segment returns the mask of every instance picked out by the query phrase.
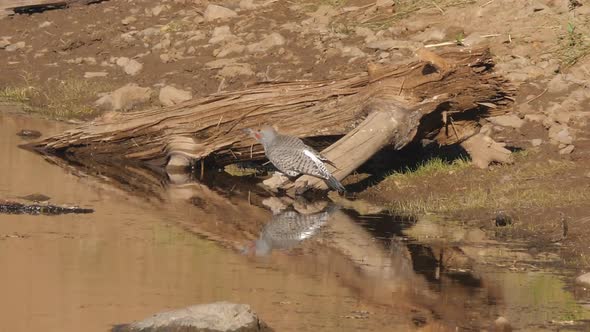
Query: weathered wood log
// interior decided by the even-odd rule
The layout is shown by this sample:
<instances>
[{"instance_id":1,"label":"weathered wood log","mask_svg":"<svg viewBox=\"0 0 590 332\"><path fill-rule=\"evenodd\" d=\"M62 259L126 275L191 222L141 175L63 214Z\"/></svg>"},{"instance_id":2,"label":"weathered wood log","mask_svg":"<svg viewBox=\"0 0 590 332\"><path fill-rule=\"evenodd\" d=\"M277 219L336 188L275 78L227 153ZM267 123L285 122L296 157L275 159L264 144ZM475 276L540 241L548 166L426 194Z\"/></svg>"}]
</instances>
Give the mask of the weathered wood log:
<instances>
[{"instance_id":1,"label":"weathered wood log","mask_svg":"<svg viewBox=\"0 0 590 332\"><path fill-rule=\"evenodd\" d=\"M337 178L343 178L388 143L400 149L414 139L429 138L438 140L442 144L459 143L477 133L478 118L505 112L504 106L511 102L511 87L505 80L493 73L493 64L488 49L472 50L451 50L436 54L426 51L419 52L420 59L404 65L392 66L369 66L368 73L363 73L339 80L314 82L266 83L241 91L220 93L164 109L156 109L126 113L109 113L92 123L36 143L32 148L47 154L59 154L72 161L89 160L116 162L139 161L160 167L170 164L182 165L186 162L207 159L207 163L222 165L240 161L264 158L262 149L243 133L240 129L273 123L281 132L302 137L345 136L324 153L335 162ZM312 186L321 186L322 182L313 182ZM303 177L302 182L312 180Z\"/></svg>"}]
</instances>

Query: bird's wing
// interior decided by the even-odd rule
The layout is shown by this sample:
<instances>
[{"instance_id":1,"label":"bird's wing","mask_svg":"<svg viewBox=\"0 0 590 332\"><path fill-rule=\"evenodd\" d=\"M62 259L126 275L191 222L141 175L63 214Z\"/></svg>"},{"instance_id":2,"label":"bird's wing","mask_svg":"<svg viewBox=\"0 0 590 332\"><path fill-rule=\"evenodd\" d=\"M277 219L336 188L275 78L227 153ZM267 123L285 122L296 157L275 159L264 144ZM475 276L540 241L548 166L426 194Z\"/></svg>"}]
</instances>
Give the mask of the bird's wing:
<instances>
[{"instance_id":1,"label":"bird's wing","mask_svg":"<svg viewBox=\"0 0 590 332\"><path fill-rule=\"evenodd\" d=\"M306 174L325 179L329 177L330 174L325 165L317 155L308 147L295 147L285 146L283 147L274 147L268 155L269 160L281 171L287 174L291 173Z\"/></svg>"},{"instance_id":2,"label":"bird's wing","mask_svg":"<svg viewBox=\"0 0 590 332\"><path fill-rule=\"evenodd\" d=\"M305 146L306 148L317 157L321 161L330 165L337 169L338 169L336 165L329 159L316 150L306 145Z\"/></svg>"}]
</instances>

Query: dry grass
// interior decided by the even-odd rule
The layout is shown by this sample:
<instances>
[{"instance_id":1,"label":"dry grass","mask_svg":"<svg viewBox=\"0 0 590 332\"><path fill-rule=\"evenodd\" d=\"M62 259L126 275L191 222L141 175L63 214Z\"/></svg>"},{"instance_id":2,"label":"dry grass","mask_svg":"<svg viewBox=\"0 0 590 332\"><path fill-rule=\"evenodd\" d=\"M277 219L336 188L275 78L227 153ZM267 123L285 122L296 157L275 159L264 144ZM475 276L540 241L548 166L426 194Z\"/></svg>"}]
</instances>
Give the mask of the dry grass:
<instances>
[{"instance_id":1,"label":"dry grass","mask_svg":"<svg viewBox=\"0 0 590 332\"><path fill-rule=\"evenodd\" d=\"M27 103L31 98L35 91L33 87L6 87L0 90L0 102L8 102Z\"/></svg>"},{"instance_id":2,"label":"dry grass","mask_svg":"<svg viewBox=\"0 0 590 332\"><path fill-rule=\"evenodd\" d=\"M590 201L590 192L579 187L559 185L557 178L565 176L576 167L575 163L564 161L525 161L528 156L517 156L517 164L496 166L490 170L476 170L466 171L469 165L468 161L460 160L450 163L436 158L413 170L394 173L377 186L377 195L386 197L389 192L394 199L386 204L391 211L398 214L411 215L432 213L443 214L451 214L459 212L479 210L489 210L520 209L575 205ZM400 191L405 193L399 198Z\"/></svg>"},{"instance_id":3,"label":"dry grass","mask_svg":"<svg viewBox=\"0 0 590 332\"><path fill-rule=\"evenodd\" d=\"M560 37L558 55L562 63L565 67L569 67L575 64L590 53L590 38L585 34L579 31L579 28L574 23L570 22L566 28L566 32Z\"/></svg>"},{"instance_id":4,"label":"dry grass","mask_svg":"<svg viewBox=\"0 0 590 332\"><path fill-rule=\"evenodd\" d=\"M99 83L88 80L76 79L66 79L68 80L51 81L40 87L6 87L0 91L0 102L17 102L25 105L27 111L54 119L87 119L96 115L97 111L92 105L93 101L96 100L99 93L109 91L112 87L105 83Z\"/></svg>"},{"instance_id":5,"label":"dry grass","mask_svg":"<svg viewBox=\"0 0 590 332\"><path fill-rule=\"evenodd\" d=\"M386 28L390 26L394 23L409 16L414 13L420 10L430 8L434 8L443 12L449 7L462 6L477 2L474 0L401 0L395 2L395 12L389 15L378 15L363 23L363 25L378 30Z\"/></svg>"}]
</instances>

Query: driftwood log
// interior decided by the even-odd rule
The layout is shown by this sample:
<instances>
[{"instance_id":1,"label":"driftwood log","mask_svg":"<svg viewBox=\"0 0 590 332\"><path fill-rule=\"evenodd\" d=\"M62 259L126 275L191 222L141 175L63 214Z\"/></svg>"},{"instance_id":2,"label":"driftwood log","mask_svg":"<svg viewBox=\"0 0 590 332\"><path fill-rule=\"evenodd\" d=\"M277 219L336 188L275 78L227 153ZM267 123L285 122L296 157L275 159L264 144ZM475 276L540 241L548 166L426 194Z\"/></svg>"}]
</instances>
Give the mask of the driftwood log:
<instances>
[{"instance_id":1,"label":"driftwood log","mask_svg":"<svg viewBox=\"0 0 590 332\"><path fill-rule=\"evenodd\" d=\"M506 112L506 107L512 100L512 89L508 82L493 72L493 62L487 49L452 49L436 54L426 50L419 51L417 60L402 65L392 66L369 65L367 72L339 80L307 82L262 83L242 91L219 93L167 108L125 113L108 113L94 122L33 144L32 148L45 154L59 155L72 162L124 163L137 162L156 167L184 166L195 161L219 165L264 158L262 148L240 129L268 124L276 126L281 132L305 138L322 137L341 138L322 152L336 164L335 175L339 180L348 175L386 145L390 144L399 149L413 141L425 138L434 139L444 145L461 143L478 134L480 118ZM302 176L297 182L324 189L324 183ZM470 147L470 152L487 154L486 147ZM504 155L495 153L502 157L495 161L505 162L510 159Z\"/></svg>"}]
</instances>

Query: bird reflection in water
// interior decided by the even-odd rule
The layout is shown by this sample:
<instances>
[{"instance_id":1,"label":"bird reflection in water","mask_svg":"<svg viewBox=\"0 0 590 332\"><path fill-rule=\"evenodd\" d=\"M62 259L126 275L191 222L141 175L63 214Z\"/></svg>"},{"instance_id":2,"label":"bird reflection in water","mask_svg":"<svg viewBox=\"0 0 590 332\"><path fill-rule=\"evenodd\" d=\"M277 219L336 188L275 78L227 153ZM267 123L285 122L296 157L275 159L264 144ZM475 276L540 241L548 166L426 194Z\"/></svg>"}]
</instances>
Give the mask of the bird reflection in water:
<instances>
[{"instance_id":1,"label":"bird reflection in water","mask_svg":"<svg viewBox=\"0 0 590 332\"><path fill-rule=\"evenodd\" d=\"M244 249L244 254L254 254L257 256L265 256L271 253L272 249L287 250L297 247L304 241L313 237L319 233L320 229L326 225L329 220L331 214L338 210L339 206L331 204L321 212L308 214L300 213L294 210L286 210L274 215L270 221L262 228L258 239L252 242L248 247Z\"/></svg>"}]
</instances>

